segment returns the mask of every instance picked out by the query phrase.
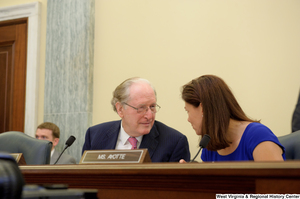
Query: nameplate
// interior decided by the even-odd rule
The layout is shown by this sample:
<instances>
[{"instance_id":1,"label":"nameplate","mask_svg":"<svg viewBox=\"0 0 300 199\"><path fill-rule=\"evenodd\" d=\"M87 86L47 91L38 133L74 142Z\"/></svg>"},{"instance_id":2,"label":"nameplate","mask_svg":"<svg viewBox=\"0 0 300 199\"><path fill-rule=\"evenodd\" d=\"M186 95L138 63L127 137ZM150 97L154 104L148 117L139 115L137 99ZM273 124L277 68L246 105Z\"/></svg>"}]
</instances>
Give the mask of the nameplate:
<instances>
[{"instance_id":1,"label":"nameplate","mask_svg":"<svg viewBox=\"0 0 300 199\"><path fill-rule=\"evenodd\" d=\"M22 153L12 153L9 155L13 156L13 157L18 164L19 166L24 165L26 165L26 162L24 157Z\"/></svg>"},{"instance_id":2,"label":"nameplate","mask_svg":"<svg viewBox=\"0 0 300 199\"><path fill-rule=\"evenodd\" d=\"M86 150L82 156L81 160L80 160L79 164L97 164L110 163L108 164L115 163L138 163L151 162L151 160L147 149L137 149L133 150Z\"/></svg>"}]
</instances>

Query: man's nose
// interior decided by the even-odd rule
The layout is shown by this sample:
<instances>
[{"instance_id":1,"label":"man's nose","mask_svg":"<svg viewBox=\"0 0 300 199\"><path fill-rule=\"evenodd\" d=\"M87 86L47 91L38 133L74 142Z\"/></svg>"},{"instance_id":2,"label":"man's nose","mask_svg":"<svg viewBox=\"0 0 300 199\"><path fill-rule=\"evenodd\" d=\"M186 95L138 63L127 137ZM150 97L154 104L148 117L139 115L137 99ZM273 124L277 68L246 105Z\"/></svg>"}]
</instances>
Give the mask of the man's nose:
<instances>
[{"instance_id":1,"label":"man's nose","mask_svg":"<svg viewBox=\"0 0 300 199\"><path fill-rule=\"evenodd\" d=\"M152 118L155 113L153 113L149 107L148 107L146 111L144 116L149 119L150 118Z\"/></svg>"}]
</instances>

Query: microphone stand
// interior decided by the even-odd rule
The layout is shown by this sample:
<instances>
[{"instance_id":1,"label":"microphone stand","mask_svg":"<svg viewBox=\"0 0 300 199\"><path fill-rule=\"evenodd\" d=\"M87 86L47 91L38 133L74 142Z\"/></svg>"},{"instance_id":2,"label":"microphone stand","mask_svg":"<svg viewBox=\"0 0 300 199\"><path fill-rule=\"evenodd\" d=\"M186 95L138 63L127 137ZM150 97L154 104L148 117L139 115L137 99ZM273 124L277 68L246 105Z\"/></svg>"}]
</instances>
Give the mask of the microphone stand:
<instances>
[{"instance_id":1,"label":"microphone stand","mask_svg":"<svg viewBox=\"0 0 300 199\"><path fill-rule=\"evenodd\" d=\"M55 165L58 161L64 152L69 146L67 145L64 149L60 154L58 158L54 164Z\"/></svg>"},{"instance_id":2,"label":"microphone stand","mask_svg":"<svg viewBox=\"0 0 300 199\"><path fill-rule=\"evenodd\" d=\"M209 142L211 138L210 137L208 134L205 134L202 138L199 144L200 148L195 156L190 162L194 162L195 159L198 155L202 149L203 148L205 148Z\"/></svg>"},{"instance_id":3,"label":"microphone stand","mask_svg":"<svg viewBox=\"0 0 300 199\"><path fill-rule=\"evenodd\" d=\"M54 164L55 165L58 161L66 149L73 144L73 142L77 139L73 136L70 136L68 140L67 140L65 144L66 144L66 146L63 151L62 151L60 155Z\"/></svg>"}]
</instances>

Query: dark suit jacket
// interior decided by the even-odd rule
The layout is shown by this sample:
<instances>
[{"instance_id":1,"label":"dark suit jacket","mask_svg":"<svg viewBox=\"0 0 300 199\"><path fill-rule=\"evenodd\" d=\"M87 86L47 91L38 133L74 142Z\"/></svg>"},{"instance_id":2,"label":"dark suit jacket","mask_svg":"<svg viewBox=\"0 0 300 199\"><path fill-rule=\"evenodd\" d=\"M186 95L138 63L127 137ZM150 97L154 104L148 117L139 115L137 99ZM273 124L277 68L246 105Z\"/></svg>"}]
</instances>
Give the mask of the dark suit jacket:
<instances>
[{"instance_id":1,"label":"dark suit jacket","mask_svg":"<svg viewBox=\"0 0 300 199\"><path fill-rule=\"evenodd\" d=\"M167 126L161 122L155 121L153 126L149 134L143 136L143 138L139 148L147 148L152 162L177 162L181 159L188 161L190 161L190 155L188 142L186 136L182 134L178 131L174 129ZM99 124L89 128L86 133L84 147L83 145L82 154L86 150L100 150L115 149L120 129L121 120Z\"/></svg>"},{"instance_id":2,"label":"dark suit jacket","mask_svg":"<svg viewBox=\"0 0 300 199\"><path fill-rule=\"evenodd\" d=\"M71 156L67 154L63 153L60 158L56 164L76 164L76 160ZM55 150L50 160L50 164L54 164L58 158L60 154L57 150Z\"/></svg>"},{"instance_id":3,"label":"dark suit jacket","mask_svg":"<svg viewBox=\"0 0 300 199\"><path fill-rule=\"evenodd\" d=\"M294 132L300 130L300 90L299 92L298 101L295 108L293 115L292 122L292 132Z\"/></svg>"}]
</instances>

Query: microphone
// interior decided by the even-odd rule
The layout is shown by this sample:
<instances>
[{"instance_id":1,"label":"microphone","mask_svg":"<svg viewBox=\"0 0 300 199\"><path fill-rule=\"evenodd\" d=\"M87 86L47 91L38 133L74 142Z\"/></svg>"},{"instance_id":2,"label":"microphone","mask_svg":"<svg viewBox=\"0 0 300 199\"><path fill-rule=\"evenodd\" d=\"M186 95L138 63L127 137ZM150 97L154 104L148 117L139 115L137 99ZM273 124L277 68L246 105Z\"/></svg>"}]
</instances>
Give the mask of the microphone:
<instances>
[{"instance_id":1,"label":"microphone","mask_svg":"<svg viewBox=\"0 0 300 199\"><path fill-rule=\"evenodd\" d=\"M73 144L76 139L75 137L71 135L68 139L65 144L66 145L64 149L61 153L60 155L54 164L55 165L58 161L65 150Z\"/></svg>"},{"instance_id":2,"label":"microphone","mask_svg":"<svg viewBox=\"0 0 300 199\"><path fill-rule=\"evenodd\" d=\"M75 137L71 135L68 140L67 140L65 144L67 145L66 148L72 145L76 139Z\"/></svg>"},{"instance_id":3,"label":"microphone","mask_svg":"<svg viewBox=\"0 0 300 199\"><path fill-rule=\"evenodd\" d=\"M197 157L203 147L204 149L208 144L211 138L210 137L208 134L205 134L202 138L199 144L200 148L195 156L190 162L194 162L195 158Z\"/></svg>"}]
</instances>

